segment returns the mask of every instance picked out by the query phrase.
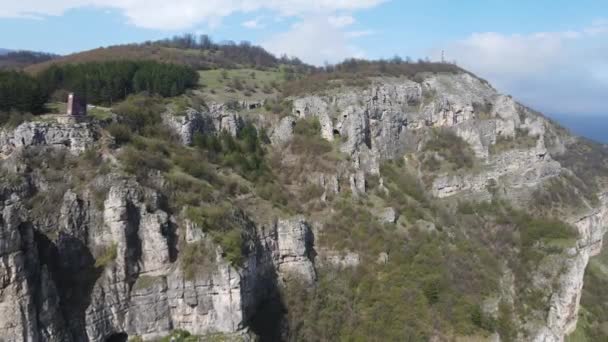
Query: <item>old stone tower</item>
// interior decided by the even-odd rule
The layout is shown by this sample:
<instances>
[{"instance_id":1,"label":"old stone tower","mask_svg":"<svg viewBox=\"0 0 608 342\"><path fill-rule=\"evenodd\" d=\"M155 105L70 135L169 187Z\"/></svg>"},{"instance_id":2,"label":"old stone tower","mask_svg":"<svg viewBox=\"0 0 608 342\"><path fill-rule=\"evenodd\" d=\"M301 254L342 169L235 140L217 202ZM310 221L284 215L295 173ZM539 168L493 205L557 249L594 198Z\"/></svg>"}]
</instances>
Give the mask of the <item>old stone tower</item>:
<instances>
[{"instance_id":1,"label":"old stone tower","mask_svg":"<svg viewBox=\"0 0 608 342\"><path fill-rule=\"evenodd\" d=\"M68 96L67 109L67 116L86 116L87 112L87 105L85 100L81 97L71 92Z\"/></svg>"}]
</instances>

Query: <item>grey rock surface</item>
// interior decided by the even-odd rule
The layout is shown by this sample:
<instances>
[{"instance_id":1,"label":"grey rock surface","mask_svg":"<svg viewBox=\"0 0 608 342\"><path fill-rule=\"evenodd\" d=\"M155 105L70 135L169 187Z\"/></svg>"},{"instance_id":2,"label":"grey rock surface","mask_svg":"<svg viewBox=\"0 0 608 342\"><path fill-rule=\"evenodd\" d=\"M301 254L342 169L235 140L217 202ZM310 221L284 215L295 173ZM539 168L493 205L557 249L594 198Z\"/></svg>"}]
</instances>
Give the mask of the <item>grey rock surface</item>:
<instances>
[{"instance_id":1,"label":"grey rock surface","mask_svg":"<svg viewBox=\"0 0 608 342\"><path fill-rule=\"evenodd\" d=\"M13 152L16 148L26 148L32 146L50 146L65 147L74 154L78 154L93 146L98 137L93 125L86 123L65 124L46 122L26 122L13 129L8 129L0 130L0 154L6 156Z\"/></svg>"}]
</instances>

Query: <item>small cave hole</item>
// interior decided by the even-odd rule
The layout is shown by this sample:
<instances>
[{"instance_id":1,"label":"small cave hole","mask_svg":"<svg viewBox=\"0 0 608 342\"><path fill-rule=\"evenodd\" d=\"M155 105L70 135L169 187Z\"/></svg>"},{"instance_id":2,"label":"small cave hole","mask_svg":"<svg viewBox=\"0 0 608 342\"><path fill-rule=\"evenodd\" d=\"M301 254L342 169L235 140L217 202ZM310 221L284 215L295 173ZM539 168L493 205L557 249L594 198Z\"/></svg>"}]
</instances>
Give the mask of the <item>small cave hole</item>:
<instances>
[{"instance_id":1,"label":"small cave hole","mask_svg":"<svg viewBox=\"0 0 608 342\"><path fill-rule=\"evenodd\" d=\"M126 333L122 332L123 333L115 333L109 336L105 339L105 342L127 342L128 340L128 336Z\"/></svg>"},{"instance_id":2,"label":"small cave hole","mask_svg":"<svg viewBox=\"0 0 608 342\"><path fill-rule=\"evenodd\" d=\"M339 130L335 129L333 129L333 135L336 136L340 136L340 134Z\"/></svg>"}]
</instances>

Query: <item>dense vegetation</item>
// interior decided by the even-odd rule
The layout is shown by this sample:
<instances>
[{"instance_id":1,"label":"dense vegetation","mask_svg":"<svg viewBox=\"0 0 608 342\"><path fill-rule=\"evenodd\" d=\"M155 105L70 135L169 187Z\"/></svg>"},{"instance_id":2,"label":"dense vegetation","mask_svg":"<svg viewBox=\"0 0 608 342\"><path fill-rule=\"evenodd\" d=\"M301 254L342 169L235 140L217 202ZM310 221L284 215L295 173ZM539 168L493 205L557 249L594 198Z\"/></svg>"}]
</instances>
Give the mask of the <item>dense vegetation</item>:
<instances>
[{"instance_id":1,"label":"dense vegetation","mask_svg":"<svg viewBox=\"0 0 608 342\"><path fill-rule=\"evenodd\" d=\"M355 250L361 255L362 263L358 268L336 272L333 268L321 269L318 287L305 288L297 284L289 285L283 295L287 309L291 340L379 340L424 341L439 333L446 341L458 336L466 340L484 337L495 331L500 332L502 341L515 341L517 331L512 320L515 314L528 320L544 319L533 315L546 307L552 290L541 290L530 285L531 275L544 263L550 262L552 256L563 252L565 246L573 246L577 234L571 227L555 219L534 218L499 201L483 203L461 203L456 211L426 198L420 184L398 165L388 164L383 167L383 175L388 182L390 195L386 197L402 214L405 223L381 225L372 214L374 200L342 200L334 205L335 214L329 218L319 243L340 250ZM513 269L518 296L513 304L499 300L497 312L491 314L482 309L484 300L499 293L499 280L505 267ZM423 230L419 220L434 222L435 230ZM382 252L388 253L388 262L379 262L378 255Z\"/></svg>"},{"instance_id":2,"label":"dense vegetation","mask_svg":"<svg viewBox=\"0 0 608 342\"><path fill-rule=\"evenodd\" d=\"M24 113L41 114L47 110L45 106L52 94L59 101L65 101L67 91L73 91L86 97L89 103L98 104L111 104L123 99L130 94L144 92L167 97L182 94L185 90L198 84L198 73L189 67L151 62L119 61L121 62L90 63L60 66L53 66L36 77L18 71L0 71L0 126L10 121L17 123L24 119ZM142 111L146 110L144 105Z\"/></svg>"},{"instance_id":3,"label":"dense vegetation","mask_svg":"<svg viewBox=\"0 0 608 342\"><path fill-rule=\"evenodd\" d=\"M31 65L48 61L59 57L57 55L39 52L25 51L12 51L5 54L0 54L0 69L19 69Z\"/></svg>"},{"instance_id":4,"label":"dense vegetation","mask_svg":"<svg viewBox=\"0 0 608 342\"><path fill-rule=\"evenodd\" d=\"M12 110L20 112L27 112L35 114L40 113L44 111L44 106L48 98L47 94L36 79L23 73L14 71L0 71L0 112L7 112Z\"/></svg>"},{"instance_id":5,"label":"dense vegetation","mask_svg":"<svg viewBox=\"0 0 608 342\"><path fill-rule=\"evenodd\" d=\"M51 67L38 76L42 86L49 94L59 90L65 90L74 91L86 97L89 103L98 104L111 104L116 101L123 99L129 94L141 92L146 92L167 97L180 95L187 89L197 85L198 79L198 73L191 68L172 64L166 64L149 61L145 62L119 61L117 62L95 62Z\"/></svg>"},{"instance_id":6,"label":"dense vegetation","mask_svg":"<svg viewBox=\"0 0 608 342\"><path fill-rule=\"evenodd\" d=\"M436 129L431 132L430 137L424 146L423 152L428 152L423 161L423 166L425 170L434 172L440 170L444 163L450 171L454 171L462 169L469 169L474 166L475 156L469 144L450 130L440 129Z\"/></svg>"},{"instance_id":7,"label":"dense vegetation","mask_svg":"<svg viewBox=\"0 0 608 342\"><path fill-rule=\"evenodd\" d=\"M208 63L212 63L216 67L228 68L238 66L246 66L256 68L264 68L275 67L282 64L304 65L298 58L288 58L285 56L280 59L259 46L253 45L249 42L243 41L238 44L232 41L224 41L220 43L216 43L207 35L201 35L185 34L181 36L175 36L171 38L157 41L144 43L145 45L160 46L179 49L194 50L199 50L211 52L208 56ZM217 56L212 56L214 51Z\"/></svg>"},{"instance_id":8,"label":"dense vegetation","mask_svg":"<svg viewBox=\"0 0 608 342\"><path fill-rule=\"evenodd\" d=\"M109 125L108 130L123 149L120 155L125 171L134 175L144 184L151 184L157 171L167 179L166 186L160 189L168 195L170 210L176 214L184 210L187 217L213 238L214 242L223 247L226 259L238 266L247 252L244 246L243 227L235 223L243 215L233 209L230 198L254 190L260 197L281 195L265 158L268 139L263 131L259 131L249 123L245 123L235 138L226 132L215 135L196 135L193 147L182 146L161 122L160 114L164 108L162 98L140 95L131 96L113 109L120 117L119 123ZM195 246L185 246L186 253L182 264L189 274L193 274L191 266L199 264L204 265L207 255ZM227 170L221 173L219 169Z\"/></svg>"}]
</instances>

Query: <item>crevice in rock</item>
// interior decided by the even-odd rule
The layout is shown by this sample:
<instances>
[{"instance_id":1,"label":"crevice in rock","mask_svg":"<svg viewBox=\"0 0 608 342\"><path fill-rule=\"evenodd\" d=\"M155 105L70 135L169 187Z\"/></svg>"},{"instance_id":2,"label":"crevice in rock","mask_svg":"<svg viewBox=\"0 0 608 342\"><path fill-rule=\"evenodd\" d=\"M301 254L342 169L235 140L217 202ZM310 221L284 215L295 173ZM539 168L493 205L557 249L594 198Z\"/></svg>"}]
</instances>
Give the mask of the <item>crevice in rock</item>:
<instances>
[{"instance_id":1,"label":"crevice in rock","mask_svg":"<svg viewBox=\"0 0 608 342\"><path fill-rule=\"evenodd\" d=\"M105 342L127 342L128 340L128 336L126 333L122 332L120 333L115 333L111 335L105 339Z\"/></svg>"},{"instance_id":2,"label":"crevice in rock","mask_svg":"<svg viewBox=\"0 0 608 342\"><path fill-rule=\"evenodd\" d=\"M176 233L178 228L175 223L170 221L166 226L166 229L163 230L162 235L166 237L168 246L169 256L169 261L172 263L176 262L178 257L178 250L177 246L178 242L178 237Z\"/></svg>"},{"instance_id":3,"label":"crevice in rock","mask_svg":"<svg viewBox=\"0 0 608 342\"><path fill-rule=\"evenodd\" d=\"M88 340L85 329L86 324L85 320L87 307L89 307L94 286L101 275L101 269L95 268L95 259L86 245L81 240L61 232L56 242L51 241L46 235L34 230L35 241L38 247L40 266L46 266L49 273L49 280L55 284L59 298L59 306L65 323L74 341Z\"/></svg>"},{"instance_id":4,"label":"crevice in rock","mask_svg":"<svg viewBox=\"0 0 608 342\"><path fill-rule=\"evenodd\" d=\"M127 268L127 280L131 288L136 281L139 274L140 268L139 262L142 257L142 243L138 235L138 230L140 226L141 214L139 208L129 201L126 204L128 225L125 234L126 234L125 259L125 264Z\"/></svg>"},{"instance_id":5,"label":"crevice in rock","mask_svg":"<svg viewBox=\"0 0 608 342\"><path fill-rule=\"evenodd\" d=\"M286 326L286 321L287 309L282 297L278 282L277 274L273 272L264 283L265 284L264 295L255 308L255 312L251 318L248 325L255 334L259 337L261 342L282 341L287 341L286 337L288 330Z\"/></svg>"}]
</instances>

